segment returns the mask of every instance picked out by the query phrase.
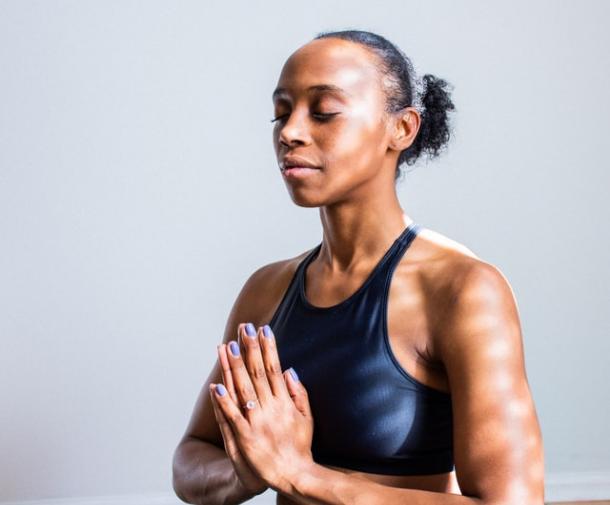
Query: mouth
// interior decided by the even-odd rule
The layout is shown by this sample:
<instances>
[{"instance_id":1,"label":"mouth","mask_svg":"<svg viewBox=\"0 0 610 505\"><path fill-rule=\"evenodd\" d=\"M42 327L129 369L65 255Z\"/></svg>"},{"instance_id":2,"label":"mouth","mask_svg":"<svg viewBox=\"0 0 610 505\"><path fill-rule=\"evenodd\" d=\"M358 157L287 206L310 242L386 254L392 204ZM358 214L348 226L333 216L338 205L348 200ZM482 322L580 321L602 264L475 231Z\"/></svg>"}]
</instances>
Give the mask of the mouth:
<instances>
[{"instance_id":1,"label":"mouth","mask_svg":"<svg viewBox=\"0 0 610 505\"><path fill-rule=\"evenodd\" d=\"M291 155L287 155L282 158L280 164L280 168L284 171L290 169L298 168L321 169L317 166L314 163L307 159L299 156Z\"/></svg>"},{"instance_id":2,"label":"mouth","mask_svg":"<svg viewBox=\"0 0 610 505\"><path fill-rule=\"evenodd\" d=\"M281 170L284 177L288 179L300 179L311 176L318 172L321 172L321 169L316 167L302 166L287 166Z\"/></svg>"}]
</instances>

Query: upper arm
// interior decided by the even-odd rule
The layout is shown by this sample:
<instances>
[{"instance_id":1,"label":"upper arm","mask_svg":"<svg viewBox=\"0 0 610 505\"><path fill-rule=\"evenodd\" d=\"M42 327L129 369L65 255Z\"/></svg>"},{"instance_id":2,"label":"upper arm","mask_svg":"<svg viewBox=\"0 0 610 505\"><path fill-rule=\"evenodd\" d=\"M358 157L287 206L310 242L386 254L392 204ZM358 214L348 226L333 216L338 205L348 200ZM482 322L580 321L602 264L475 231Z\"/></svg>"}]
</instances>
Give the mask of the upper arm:
<instances>
[{"instance_id":1,"label":"upper arm","mask_svg":"<svg viewBox=\"0 0 610 505\"><path fill-rule=\"evenodd\" d=\"M251 322L257 327L268 322L261 319L269 312L270 305L279 303L278 294L281 295L284 284L286 261L265 265L254 272L246 281L235 300L228 316L223 334L222 343L227 343L238 338L237 331L238 325L243 322ZM214 365L198 395L191 417L181 442L189 438L194 438L210 442L220 447L224 447L221 432L214 415L213 407L211 403L209 389L209 384L222 382L221 367L217 355ZM221 341L210 347L209 351L217 354L217 346Z\"/></svg>"},{"instance_id":2,"label":"upper arm","mask_svg":"<svg viewBox=\"0 0 610 505\"><path fill-rule=\"evenodd\" d=\"M474 261L463 275L458 276L442 325L441 346L441 358L447 371L452 399L455 471L462 494L480 498L484 503L508 505L525 504L543 505L543 459L542 438L526 375L521 330L517 308L513 293L507 281L496 267L481 261Z\"/></svg>"}]
</instances>

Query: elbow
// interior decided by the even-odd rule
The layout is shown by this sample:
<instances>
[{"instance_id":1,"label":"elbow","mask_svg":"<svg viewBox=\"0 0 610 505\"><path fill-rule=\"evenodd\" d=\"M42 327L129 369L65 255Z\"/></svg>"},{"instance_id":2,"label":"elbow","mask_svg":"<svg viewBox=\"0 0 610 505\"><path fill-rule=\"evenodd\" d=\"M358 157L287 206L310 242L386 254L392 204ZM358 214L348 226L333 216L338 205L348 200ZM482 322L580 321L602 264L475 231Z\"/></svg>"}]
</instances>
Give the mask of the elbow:
<instances>
[{"instance_id":1,"label":"elbow","mask_svg":"<svg viewBox=\"0 0 610 505\"><path fill-rule=\"evenodd\" d=\"M480 505L546 505L544 498L544 491L543 487L534 487L514 485L509 485L510 489L502 490L498 490L494 493L485 493L467 494L463 493L463 496L471 499L473 504Z\"/></svg>"},{"instance_id":2,"label":"elbow","mask_svg":"<svg viewBox=\"0 0 610 505\"><path fill-rule=\"evenodd\" d=\"M476 496L468 496L472 501L473 504L480 505L547 505L542 498L538 499L527 499L522 496L518 498L517 497L503 498L498 498L496 497L492 499L487 498L483 498Z\"/></svg>"},{"instance_id":3,"label":"elbow","mask_svg":"<svg viewBox=\"0 0 610 505\"><path fill-rule=\"evenodd\" d=\"M546 505L545 503L543 493L542 495L530 493L526 493L518 496L514 495L503 497L486 498L474 497L478 504L479 505Z\"/></svg>"},{"instance_id":4,"label":"elbow","mask_svg":"<svg viewBox=\"0 0 610 505\"><path fill-rule=\"evenodd\" d=\"M189 503L186 498L182 491L179 480L178 479L175 472L173 474L172 480L172 484L173 490L175 494L181 501L185 503Z\"/></svg>"},{"instance_id":5,"label":"elbow","mask_svg":"<svg viewBox=\"0 0 610 505\"><path fill-rule=\"evenodd\" d=\"M184 477L184 456L182 453L182 444L179 444L174 452L172 460L172 487L175 494L183 503L195 503L185 494Z\"/></svg>"}]
</instances>

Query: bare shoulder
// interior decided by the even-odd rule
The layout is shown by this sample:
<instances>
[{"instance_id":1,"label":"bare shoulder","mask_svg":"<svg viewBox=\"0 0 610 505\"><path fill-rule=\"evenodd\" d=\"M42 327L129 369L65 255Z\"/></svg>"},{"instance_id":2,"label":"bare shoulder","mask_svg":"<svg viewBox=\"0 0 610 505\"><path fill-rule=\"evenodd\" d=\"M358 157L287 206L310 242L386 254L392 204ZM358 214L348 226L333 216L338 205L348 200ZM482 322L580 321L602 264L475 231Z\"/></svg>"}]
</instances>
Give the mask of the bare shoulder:
<instances>
[{"instance_id":1,"label":"bare shoulder","mask_svg":"<svg viewBox=\"0 0 610 505\"><path fill-rule=\"evenodd\" d=\"M450 262L474 260L479 260L478 256L469 248L465 245L438 232L431 229L422 227L417 236L417 247L418 251L414 254L421 260L437 262L437 266L445 266Z\"/></svg>"},{"instance_id":2,"label":"bare shoulder","mask_svg":"<svg viewBox=\"0 0 610 505\"><path fill-rule=\"evenodd\" d=\"M433 230L424 229L420 234L421 240L419 247L421 260L425 265L421 270L422 275L433 287L442 288L442 292L446 297L443 302L452 302L458 297L463 296L474 291L484 294L492 299L500 296L512 295L512 290L506 277L497 266L479 257L468 247ZM453 302L443 308L454 307Z\"/></svg>"},{"instance_id":3,"label":"bare shoulder","mask_svg":"<svg viewBox=\"0 0 610 505\"><path fill-rule=\"evenodd\" d=\"M463 276L472 269L483 268L495 268L480 258L467 246L440 233L427 228L422 228L411 246L412 250L406 256L405 267L416 273L418 280L427 293L435 294L433 301L436 315L454 289L461 284Z\"/></svg>"},{"instance_id":4,"label":"bare shoulder","mask_svg":"<svg viewBox=\"0 0 610 505\"><path fill-rule=\"evenodd\" d=\"M479 303L479 312L493 309L493 304L502 304L505 310L513 310L516 318L516 304L511 287L507 279L498 267L476 255L469 247L440 233L423 227L414 245L413 253L410 257L411 267L415 268L419 282L427 298L426 303L429 310L432 345L436 358L443 354L443 346L450 343L446 337L448 325L455 324L456 310L464 309L464 303Z\"/></svg>"},{"instance_id":5,"label":"bare shoulder","mask_svg":"<svg viewBox=\"0 0 610 505\"><path fill-rule=\"evenodd\" d=\"M296 256L266 264L258 268L248 277L237 296L228 318L225 334L229 339L234 338L237 327L241 322L251 322L257 327L268 323L277 309L283 296L290 284L295 274L299 264L311 250L311 249Z\"/></svg>"}]
</instances>

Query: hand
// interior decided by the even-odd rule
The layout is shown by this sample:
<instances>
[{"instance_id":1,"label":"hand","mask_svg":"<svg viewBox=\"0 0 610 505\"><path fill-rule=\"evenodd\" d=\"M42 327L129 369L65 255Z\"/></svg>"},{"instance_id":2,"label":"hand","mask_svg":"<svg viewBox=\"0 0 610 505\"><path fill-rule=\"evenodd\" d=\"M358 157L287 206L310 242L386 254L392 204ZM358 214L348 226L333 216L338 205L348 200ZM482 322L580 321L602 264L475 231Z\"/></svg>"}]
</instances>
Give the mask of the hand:
<instances>
[{"instance_id":1,"label":"hand","mask_svg":"<svg viewBox=\"0 0 610 505\"><path fill-rule=\"evenodd\" d=\"M269 331L269 336L264 336L262 326L256 332L250 323L253 336L246 336L246 325L240 324L238 331L245 354L242 358L238 341L233 341L228 344L236 353L225 351L237 400L228 395L222 384L211 385L211 393L224 417L228 422L239 450L255 472L271 487L278 491L289 492L294 477L309 466L314 464L311 449L314 425L306 389L299 380L294 380L289 371L282 373L273 334ZM252 404L254 408L246 408L247 401Z\"/></svg>"},{"instance_id":2,"label":"hand","mask_svg":"<svg viewBox=\"0 0 610 505\"><path fill-rule=\"evenodd\" d=\"M214 384L210 384L211 399L216 420L218 422L224 442L225 451L233 465L236 474L239 480L246 491L255 495L259 495L268 489L268 485L251 467L241 453L230 425L222 410L219 406L215 397L214 388ZM225 345L220 343L217 347L222 374L222 379L226 389L234 402L238 402L233 382Z\"/></svg>"}]
</instances>

